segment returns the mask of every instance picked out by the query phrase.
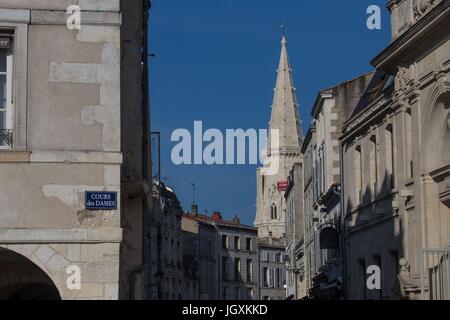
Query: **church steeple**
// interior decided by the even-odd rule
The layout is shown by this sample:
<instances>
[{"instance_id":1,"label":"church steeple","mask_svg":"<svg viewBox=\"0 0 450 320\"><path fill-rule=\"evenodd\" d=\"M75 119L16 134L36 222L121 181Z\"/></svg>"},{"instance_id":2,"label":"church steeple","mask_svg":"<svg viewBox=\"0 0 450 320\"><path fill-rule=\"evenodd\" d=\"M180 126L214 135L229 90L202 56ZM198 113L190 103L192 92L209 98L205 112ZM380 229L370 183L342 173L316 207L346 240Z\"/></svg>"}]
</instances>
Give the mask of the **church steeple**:
<instances>
[{"instance_id":1,"label":"church steeple","mask_svg":"<svg viewBox=\"0 0 450 320\"><path fill-rule=\"evenodd\" d=\"M286 231L285 219L286 209L286 203L284 197L284 191L276 186L281 182L285 182L294 164L302 161L301 148L303 137L294 84L287 51L287 42L283 26L283 32L281 44L281 52L275 89L269 128L278 130L279 136L279 145L271 146L271 135L269 132L268 141L268 157L273 159L279 166L275 174L267 174L263 168L259 168L257 172L257 184L256 215L255 224L258 229L258 237L263 238L272 237L284 240Z\"/></svg>"},{"instance_id":2,"label":"church steeple","mask_svg":"<svg viewBox=\"0 0 450 320\"><path fill-rule=\"evenodd\" d=\"M270 122L270 129L278 129L280 134L280 151L285 150L296 150L300 148L303 140L303 134L301 126L301 122L298 110L298 106L293 78L288 56L286 36L284 32L284 26L282 26L283 34L281 44L281 52L275 89ZM270 137L269 135L269 148L270 146Z\"/></svg>"}]
</instances>

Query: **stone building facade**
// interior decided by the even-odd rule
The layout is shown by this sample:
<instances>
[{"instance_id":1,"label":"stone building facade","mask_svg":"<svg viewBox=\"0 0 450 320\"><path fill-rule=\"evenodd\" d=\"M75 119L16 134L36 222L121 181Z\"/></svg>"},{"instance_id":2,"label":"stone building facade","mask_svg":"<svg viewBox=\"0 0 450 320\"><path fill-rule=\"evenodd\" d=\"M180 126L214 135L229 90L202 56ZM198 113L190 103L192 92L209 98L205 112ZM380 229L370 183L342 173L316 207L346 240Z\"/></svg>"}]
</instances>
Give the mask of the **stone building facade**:
<instances>
[{"instance_id":1,"label":"stone building facade","mask_svg":"<svg viewBox=\"0 0 450 320\"><path fill-rule=\"evenodd\" d=\"M49 299L119 299L119 277L130 278L130 268L119 275L122 234L123 212L121 172L122 158L121 111L124 101L121 97L121 81L132 81L121 78L121 63L141 63L142 44L130 60L121 60L121 18L128 19L128 13L118 0L75 1L81 7L81 29L70 30L66 25L68 16L66 10L74 1L0 0L0 37L3 43L0 52L0 80L6 94L1 103L0 180L9 182L0 185L0 298ZM85 191L100 191L117 192L117 208L113 210L85 210ZM129 34L129 40L141 43L143 23L136 34ZM138 96L142 96L142 88L138 87ZM141 109L137 117L142 120Z\"/></svg>"},{"instance_id":2,"label":"stone building facade","mask_svg":"<svg viewBox=\"0 0 450 320\"><path fill-rule=\"evenodd\" d=\"M156 239L156 245L153 251L157 254L152 258L156 265L151 276L155 278L156 286L156 300L181 300L183 297L183 281L184 277L183 260L182 229L182 222L183 212L179 201L173 189L161 182L155 181L154 186L158 194L159 205L157 208L157 216L153 223L157 233L153 234Z\"/></svg>"},{"instance_id":3,"label":"stone building facade","mask_svg":"<svg viewBox=\"0 0 450 320\"><path fill-rule=\"evenodd\" d=\"M343 167L343 211L345 215L346 294L349 299L449 299L450 280L442 275L448 272L449 256L445 249L450 243L450 205L449 201L450 157L450 1L393 0L389 2L392 20L392 42L372 62L377 71L350 118L345 124L342 140ZM368 266L378 266L381 271L381 290L368 290L365 284Z\"/></svg>"},{"instance_id":4,"label":"stone building facade","mask_svg":"<svg viewBox=\"0 0 450 320\"><path fill-rule=\"evenodd\" d=\"M218 238L216 228L211 224L206 222L205 219L198 215L190 213L183 216L182 222L183 244L183 263L185 271L184 282L184 294L183 299L188 300L219 300L219 280L218 257Z\"/></svg>"},{"instance_id":5,"label":"stone building facade","mask_svg":"<svg viewBox=\"0 0 450 320\"><path fill-rule=\"evenodd\" d=\"M303 163L295 163L288 178L288 188L285 193L285 197L287 206L286 217L286 250L285 254L286 278L286 297L289 299L298 299L307 296L306 291L305 271L304 248L304 230L305 226L304 221L304 194Z\"/></svg>"},{"instance_id":6,"label":"stone building facade","mask_svg":"<svg viewBox=\"0 0 450 320\"><path fill-rule=\"evenodd\" d=\"M316 128L312 125L308 130L302 147L303 161L303 188L303 206L300 212L296 213L303 215L304 226L303 245L303 261L305 268L305 285L304 296L299 296L300 299L304 299L309 297L309 290L313 287L312 276L314 268L315 254L317 252L315 249L315 239L314 218L315 212L313 204L314 202L314 166L315 160L314 155L315 148L314 141L316 141Z\"/></svg>"},{"instance_id":7,"label":"stone building facade","mask_svg":"<svg viewBox=\"0 0 450 320\"><path fill-rule=\"evenodd\" d=\"M213 223L217 230L219 245L218 255L219 259L219 278L220 276L219 286L220 300L253 300L258 299L257 293L259 280L258 273L258 244L257 229L252 227L241 224L237 216L231 221L223 220L219 212L212 215Z\"/></svg>"},{"instance_id":8,"label":"stone building facade","mask_svg":"<svg viewBox=\"0 0 450 320\"><path fill-rule=\"evenodd\" d=\"M286 297L286 291L285 287L286 283L286 276L284 256L285 256L285 241L283 240L271 238L259 239L258 247L259 264L259 300L284 300Z\"/></svg>"},{"instance_id":9,"label":"stone building facade","mask_svg":"<svg viewBox=\"0 0 450 320\"><path fill-rule=\"evenodd\" d=\"M156 267L153 258L156 254L156 240L151 235L152 217L156 216L158 207L152 199L152 190L151 147L148 142L150 129L150 114L148 90L148 15L151 3L146 0L134 0L130 1L120 1L120 6L122 23L121 28L121 63L120 67L121 77L121 148L123 161L121 172L121 205L122 209L121 222L123 233L121 245L120 268L120 282L119 299L153 299L156 294L156 286L155 279L152 275Z\"/></svg>"},{"instance_id":10,"label":"stone building facade","mask_svg":"<svg viewBox=\"0 0 450 320\"><path fill-rule=\"evenodd\" d=\"M305 247L305 255L310 259L307 267L309 281L308 292L309 296L316 299L340 299L342 295L342 276L340 244L341 239L340 232L340 221L341 217L340 202L340 164L339 139L342 133L342 125L354 108L369 82L373 74L368 74L324 90L319 93L311 112L312 120L312 128L309 132L303 148L305 161L304 166L307 189L303 192L309 196L304 207L305 221L308 221L307 233L308 243Z\"/></svg>"}]
</instances>

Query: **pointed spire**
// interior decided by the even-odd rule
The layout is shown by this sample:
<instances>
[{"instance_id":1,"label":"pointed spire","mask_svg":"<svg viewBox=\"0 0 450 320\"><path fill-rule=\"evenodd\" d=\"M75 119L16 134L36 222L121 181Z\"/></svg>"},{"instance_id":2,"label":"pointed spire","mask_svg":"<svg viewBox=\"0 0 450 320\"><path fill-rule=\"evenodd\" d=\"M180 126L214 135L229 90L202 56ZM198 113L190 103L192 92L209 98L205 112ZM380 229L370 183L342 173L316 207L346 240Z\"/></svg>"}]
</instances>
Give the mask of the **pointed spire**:
<instances>
[{"instance_id":1,"label":"pointed spire","mask_svg":"<svg viewBox=\"0 0 450 320\"><path fill-rule=\"evenodd\" d=\"M287 50L287 42L285 34L285 27L283 23L282 28L283 32L281 44L281 53L276 84L274 91L274 97L270 125L270 129L279 129L280 137L279 141L281 150L296 150L300 149L303 140L303 136L296 95L296 91L293 80L292 71L289 62ZM269 149L270 147L270 136L269 134Z\"/></svg>"}]
</instances>

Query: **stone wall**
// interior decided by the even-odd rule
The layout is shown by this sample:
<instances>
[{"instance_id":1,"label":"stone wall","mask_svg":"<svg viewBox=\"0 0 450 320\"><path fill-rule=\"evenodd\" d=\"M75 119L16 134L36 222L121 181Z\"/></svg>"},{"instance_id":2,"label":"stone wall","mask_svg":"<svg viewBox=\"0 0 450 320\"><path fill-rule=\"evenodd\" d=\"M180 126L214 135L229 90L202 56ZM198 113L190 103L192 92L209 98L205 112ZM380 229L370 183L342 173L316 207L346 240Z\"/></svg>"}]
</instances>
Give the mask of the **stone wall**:
<instances>
[{"instance_id":1,"label":"stone wall","mask_svg":"<svg viewBox=\"0 0 450 320\"><path fill-rule=\"evenodd\" d=\"M0 26L17 29L13 40L16 67L14 76L16 100L15 107L15 137L13 150L0 150L0 180L5 181L0 188L0 246L21 254L38 266L52 279L63 299L118 299L119 246L122 236L120 225L120 202L116 211L86 211L84 204L84 191L116 191L120 200L120 169L122 161L120 135L120 27L119 0L79 1L81 8L81 30L69 30L66 25L66 8L75 1L40 1L0 0ZM70 290L66 283L68 276L65 269L71 265L77 265L81 270L81 290Z\"/></svg>"}]
</instances>

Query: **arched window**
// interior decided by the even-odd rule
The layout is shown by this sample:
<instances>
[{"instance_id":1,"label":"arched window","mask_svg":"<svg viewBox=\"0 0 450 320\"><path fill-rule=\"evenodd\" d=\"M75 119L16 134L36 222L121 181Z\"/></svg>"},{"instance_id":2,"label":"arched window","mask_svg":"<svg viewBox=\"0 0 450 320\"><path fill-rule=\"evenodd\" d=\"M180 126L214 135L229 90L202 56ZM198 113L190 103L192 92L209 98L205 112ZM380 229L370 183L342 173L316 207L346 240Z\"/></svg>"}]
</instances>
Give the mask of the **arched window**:
<instances>
[{"instance_id":1,"label":"arched window","mask_svg":"<svg viewBox=\"0 0 450 320\"><path fill-rule=\"evenodd\" d=\"M272 220L276 220L277 218L277 207L274 202L273 204L272 202L271 209L271 218Z\"/></svg>"}]
</instances>

